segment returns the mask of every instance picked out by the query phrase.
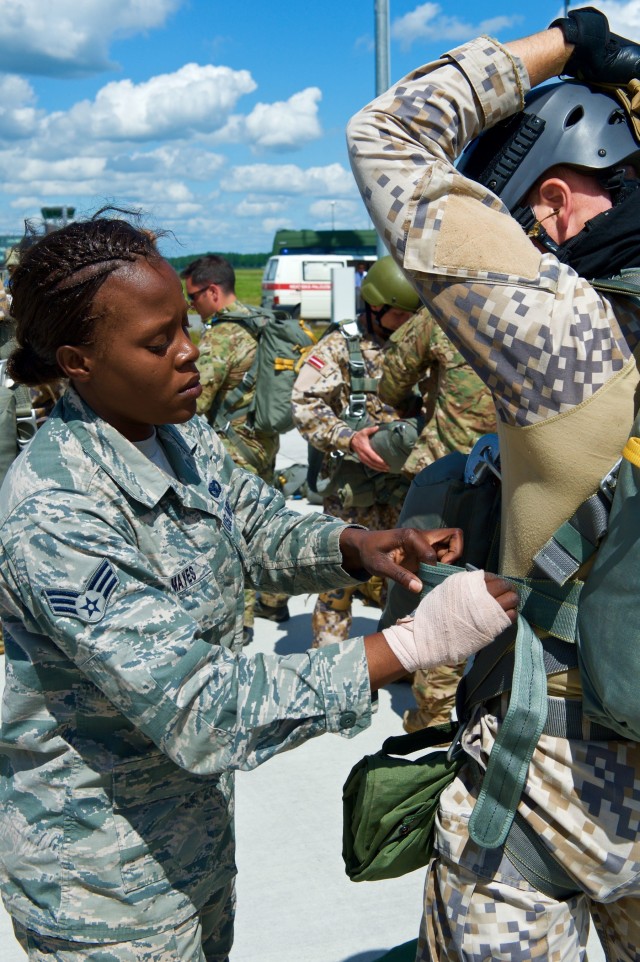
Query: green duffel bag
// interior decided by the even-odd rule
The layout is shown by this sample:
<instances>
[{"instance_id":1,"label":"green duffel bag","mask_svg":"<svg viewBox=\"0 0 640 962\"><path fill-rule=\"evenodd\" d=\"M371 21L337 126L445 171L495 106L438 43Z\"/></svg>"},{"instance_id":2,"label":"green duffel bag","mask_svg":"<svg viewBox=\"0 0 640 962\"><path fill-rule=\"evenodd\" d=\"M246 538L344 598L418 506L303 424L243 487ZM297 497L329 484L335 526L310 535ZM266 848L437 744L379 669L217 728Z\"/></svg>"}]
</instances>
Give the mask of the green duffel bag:
<instances>
[{"instance_id":1,"label":"green duffel bag","mask_svg":"<svg viewBox=\"0 0 640 962\"><path fill-rule=\"evenodd\" d=\"M364 757L352 769L343 788L343 857L346 873L352 881L373 881L398 877L425 866L430 859L433 847L434 823L440 796L456 775L465 757L448 759L446 750L428 752L415 760L399 757L451 741L457 730L456 725L440 725L406 735L387 738L379 752Z\"/></svg>"},{"instance_id":2,"label":"green duffel bag","mask_svg":"<svg viewBox=\"0 0 640 962\"><path fill-rule=\"evenodd\" d=\"M418 944L416 938L392 949L379 959L378 962L415 962Z\"/></svg>"}]
</instances>

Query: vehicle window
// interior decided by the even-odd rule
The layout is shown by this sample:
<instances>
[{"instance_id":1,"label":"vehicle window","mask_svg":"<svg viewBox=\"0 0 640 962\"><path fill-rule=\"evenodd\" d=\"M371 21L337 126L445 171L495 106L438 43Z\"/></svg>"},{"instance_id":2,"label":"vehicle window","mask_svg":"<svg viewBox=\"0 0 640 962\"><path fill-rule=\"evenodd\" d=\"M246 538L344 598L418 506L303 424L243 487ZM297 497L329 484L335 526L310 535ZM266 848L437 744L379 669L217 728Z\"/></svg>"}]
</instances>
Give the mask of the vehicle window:
<instances>
[{"instance_id":1,"label":"vehicle window","mask_svg":"<svg viewBox=\"0 0 640 962\"><path fill-rule=\"evenodd\" d=\"M278 263L278 258L272 258L268 261L264 276L264 281L272 281L275 277L277 269Z\"/></svg>"},{"instance_id":2,"label":"vehicle window","mask_svg":"<svg viewBox=\"0 0 640 962\"><path fill-rule=\"evenodd\" d=\"M343 261L312 261L303 263L303 280L308 281L331 281L331 270L335 268L343 267Z\"/></svg>"}]
</instances>

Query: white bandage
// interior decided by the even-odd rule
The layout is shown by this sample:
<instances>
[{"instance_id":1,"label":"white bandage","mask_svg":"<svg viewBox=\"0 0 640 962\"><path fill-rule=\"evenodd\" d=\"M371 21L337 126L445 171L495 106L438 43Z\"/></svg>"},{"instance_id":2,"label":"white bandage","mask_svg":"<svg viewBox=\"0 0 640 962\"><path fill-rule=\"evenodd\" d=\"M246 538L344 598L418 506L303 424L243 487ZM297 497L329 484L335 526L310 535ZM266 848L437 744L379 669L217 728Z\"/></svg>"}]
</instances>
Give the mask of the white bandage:
<instances>
[{"instance_id":1,"label":"white bandage","mask_svg":"<svg viewBox=\"0 0 640 962\"><path fill-rule=\"evenodd\" d=\"M412 616L402 619L395 625L382 630L387 642L402 665L409 673L419 669L429 669L442 664L455 664L463 661L490 642L511 624L510 618L500 605L486 590L483 570L462 572L450 576L423 599Z\"/></svg>"}]
</instances>

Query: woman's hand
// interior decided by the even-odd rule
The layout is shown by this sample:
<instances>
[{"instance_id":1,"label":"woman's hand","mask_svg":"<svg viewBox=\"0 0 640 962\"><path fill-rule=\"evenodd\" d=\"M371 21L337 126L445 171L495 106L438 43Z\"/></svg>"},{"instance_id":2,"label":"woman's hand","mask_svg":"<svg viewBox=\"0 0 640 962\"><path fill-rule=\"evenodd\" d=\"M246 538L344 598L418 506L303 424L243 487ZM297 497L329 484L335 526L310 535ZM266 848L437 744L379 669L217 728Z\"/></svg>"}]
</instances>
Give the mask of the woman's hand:
<instances>
[{"instance_id":1,"label":"woman's hand","mask_svg":"<svg viewBox=\"0 0 640 962\"><path fill-rule=\"evenodd\" d=\"M416 593L421 591L423 585L415 575L420 563L433 564L437 562L452 564L461 556L463 547L463 532L457 528L438 529L426 531L410 528L399 528L380 531L374 531L348 526L341 532L340 541L344 568L349 574L366 580L373 574L392 579L404 587Z\"/></svg>"},{"instance_id":2,"label":"woman's hand","mask_svg":"<svg viewBox=\"0 0 640 962\"><path fill-rule=\"evenodd\" d=\"M471 572L461 572L450 576L423 598L413 615L402 619L382 632L388 644L406 671L412 672L420 668L429 669L445 664L460 663L489 643L516 621L519 598L512 585L497 576L478 570Z\"/></svg>"}]
</instances>

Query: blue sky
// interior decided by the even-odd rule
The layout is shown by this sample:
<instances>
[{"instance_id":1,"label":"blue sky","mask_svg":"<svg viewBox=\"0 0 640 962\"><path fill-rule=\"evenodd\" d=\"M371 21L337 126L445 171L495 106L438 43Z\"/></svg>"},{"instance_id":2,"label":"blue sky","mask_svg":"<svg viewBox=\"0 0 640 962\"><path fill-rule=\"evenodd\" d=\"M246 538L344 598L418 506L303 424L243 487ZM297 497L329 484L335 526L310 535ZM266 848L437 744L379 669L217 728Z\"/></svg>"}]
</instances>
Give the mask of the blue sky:
<instances>
[{"instance_id":1,"label":"blue sky","mask_svg":"<svg viewBox=\"0 0 640 962\"><path fill-rule=\"evenodd\" d=\"M24 218L37 217L42 205L69 204L83 215L106 203L143 209L148 224L172 231L176 238L161 242L168 256L207 250L253 252L269 250L277 228L362 228L370 226L349 169L343 132L348 118L375 94L374 0L323 0L312 4L291 0L0 0L0 233L21 232ZM483 2L417 3L413 0L390 0L390 71L392 81L458 43L484 32L505 41L540 30L564 10L563 2ZM615 31L640 37L640 1L592 3L606 12Z\"/></svg>"}]
</instances>

